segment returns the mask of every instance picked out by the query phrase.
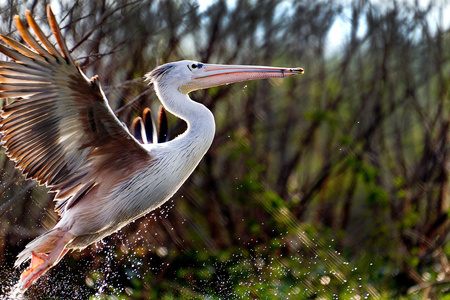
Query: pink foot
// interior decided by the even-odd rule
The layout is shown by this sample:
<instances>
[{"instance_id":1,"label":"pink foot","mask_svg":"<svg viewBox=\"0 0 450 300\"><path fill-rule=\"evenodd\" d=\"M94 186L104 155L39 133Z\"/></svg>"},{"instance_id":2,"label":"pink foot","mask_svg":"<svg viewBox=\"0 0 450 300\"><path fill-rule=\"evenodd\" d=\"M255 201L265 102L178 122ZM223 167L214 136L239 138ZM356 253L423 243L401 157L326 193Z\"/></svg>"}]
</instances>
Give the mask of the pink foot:
<instances>
[{"instance_id":1,"label":"pink foot","mask_svg":"<svg viewBox=\"0 0 450 300\"><path fill-rule=\"evenodd\" d=\"M48 263L48 255L44 254L40 254L32 252L31 263L29 267L24 271L22 273L20 279L20 286L21 290L26 290L42 275L51 267Z\"/></svg>"},{"instance_id":2,"label":"pink foot","mask_svg":"<svg viewBox=\"0 0 450 300\"><path fill-rule=\"evenodd\" d=\"M29 267L21 274L19 285L22 292L29 288L37 279L45 273L56 264L58 263L63 256L70 250L65 248L68 243L73 240L74 236L67 232L58 239L53 248L48 255L43 253L36 253L31 250L31 263Z\"/></svg>"}]
</instances>

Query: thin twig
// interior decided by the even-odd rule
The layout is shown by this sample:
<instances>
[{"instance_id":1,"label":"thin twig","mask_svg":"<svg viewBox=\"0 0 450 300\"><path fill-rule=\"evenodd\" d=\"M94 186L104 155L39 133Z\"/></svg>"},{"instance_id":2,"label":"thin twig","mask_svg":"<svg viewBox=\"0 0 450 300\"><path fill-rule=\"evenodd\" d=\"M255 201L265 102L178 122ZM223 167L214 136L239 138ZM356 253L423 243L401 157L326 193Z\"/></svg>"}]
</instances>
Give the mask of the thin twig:
<instances>
[{"instance_id":1,"label":"thin twig","mask_svg":"<svg viewBox=\"0 0 450 300\"><path fill-rule=\"evenodd\" d=\"M107 21L109 17L118 11L130 5L131 5L141 2L139 1L133 1L135 2L127 3L113 10L104 16L103 17L99 23L92 29L82 38L79 41L70 51L71 52L72 52L88 39L91 35Z\"/></svg>"},{"instance_id":2,"label":"thin twig","mask_svg":"<svg viewBox=\"0 0 450 300\"><path fill-rule=\"evenodd\" d=\"M139 100L151 90L152 89L148 89L146 90L137 96L129 102L123 106L114 111L115 115L118 116L122 111L130 106L134 103Z\"/></svg>"},{"instance_id":3,"label":"thin twig","mask_svg":"<svg viewBox=\"0 0 450 300\"><path fill-rule=\"evenodd\" d=\"M443 280L441 281L437 281L426 283L421 283L412 287L408 289L407 294L413 294L417 293L422 290L435 286L439 285L448 284L450 283L450 280Z\"/></svg>"},{"instance_id":4,"label":"thin twig","mask_svg":"<svg viewBox=\"0 0 450 300\"><path fill-rule=\"evenodd\" d=\"M0 206L0 218L10 209L15 202L17 198L21 197L24 194L30 189L36 185L36 181L32 181L23 189L17 194L6 202Z\"/></svg>"}]
</instances>

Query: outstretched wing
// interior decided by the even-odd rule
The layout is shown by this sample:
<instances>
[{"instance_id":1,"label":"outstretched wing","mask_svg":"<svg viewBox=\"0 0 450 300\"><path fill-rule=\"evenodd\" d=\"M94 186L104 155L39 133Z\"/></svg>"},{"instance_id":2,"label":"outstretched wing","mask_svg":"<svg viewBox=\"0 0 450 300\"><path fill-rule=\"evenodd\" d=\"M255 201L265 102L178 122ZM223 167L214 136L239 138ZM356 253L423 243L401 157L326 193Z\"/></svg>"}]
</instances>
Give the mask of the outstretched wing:
<instances>
[{"instance_id":1,"label":"outstretched wing","mask_svg":"<svg viewBox=\"0 0 450 300\"><path fill-rule=\"evenodd\" d=\"M39 184L44 184L56 193L57 209L60 213L69 208L79 199L94 188L104 185L112 187L141 169L150 166L152 157L127 131L116 117L109 106L96 76L89 80L78 67L71 57L52 11L48 5L47 9L48 21L61 52L47 39L28 10L26 17L38 40L31 35L18 16L14 17L17 28L28 47L6 36L0 36L9 47L0 44L0 52L13 59L13 62L0 62L0 98L17 97L21 98L4 107L1 115L0 130L7 155L15 162L17 167L29 178L37 180Z\"/></svg>"}]
</instances>

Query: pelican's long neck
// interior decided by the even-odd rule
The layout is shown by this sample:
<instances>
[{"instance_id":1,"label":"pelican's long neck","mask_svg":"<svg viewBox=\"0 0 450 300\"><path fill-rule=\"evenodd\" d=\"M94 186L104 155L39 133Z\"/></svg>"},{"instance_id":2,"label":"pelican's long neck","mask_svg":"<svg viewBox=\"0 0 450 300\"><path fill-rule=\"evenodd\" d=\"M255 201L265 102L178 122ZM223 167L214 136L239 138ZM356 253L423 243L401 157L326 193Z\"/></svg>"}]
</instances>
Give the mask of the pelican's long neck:
<instances>
[{"instance_id":1,"label":"pelican's long neck","mask_svg":"<svg viewBox=\"0 0 450 300\"><path fill-rule=\"evenodd\" d=\"M190 99L189 96L178 91L178 89L168 86L160 86L156 81L154 84L155 90L165 109L174 115L186 121L188 127L186 132L175 139L177 142L181 142L186 147L193 148L202 153L197 153L202 157L209 148L213 140L215 132L215 123L213 114L203 105Z\"/></svg>"}]
</instances>

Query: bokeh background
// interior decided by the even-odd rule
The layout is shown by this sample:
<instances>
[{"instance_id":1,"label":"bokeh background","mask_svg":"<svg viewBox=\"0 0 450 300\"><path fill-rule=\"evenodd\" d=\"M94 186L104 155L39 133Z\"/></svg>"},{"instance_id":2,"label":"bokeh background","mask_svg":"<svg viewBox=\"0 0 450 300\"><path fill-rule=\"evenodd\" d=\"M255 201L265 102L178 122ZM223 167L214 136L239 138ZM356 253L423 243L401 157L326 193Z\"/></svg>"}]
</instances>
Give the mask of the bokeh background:
<instances>
[{"instance_id":1,"label":"bokeh background","mask_svg":"<svg viewBox=\"0 0 450 300\"><path fill-rule=\"evenodd\" d=\"M254 64L305 68L305 75L285 79L241 83L195 92L190 95L211 109L216 117L217 131L214 143L194 173L174 197L159 209L129 225L119 232L80 252L71 253L30 289L23 299L450 299L449 191L450 129L450 10L448 1L377 1L361 0L277 1L273 0L195 1L62 1L50 1L74 57L89 76L98 74L111 105L120 119L128 125L149 106L156 117L159 101L142 77L159 64L182 59L192 59L207 63ZM57 219L52 198L44 188L24 179L1 149L0 157L0 298L5 300L19 277L19 271L12 268L15 257L29 241L54 225ZM23 17L26 9L30 10L46 32L50 34L45 15L45 6L49 1L24 0L20 1L0 1L0 33L18 38L12 19L16 13ZM186 128L184 122L169 115L169 136L173 139Z\"/></svg>"}]
</instances>

